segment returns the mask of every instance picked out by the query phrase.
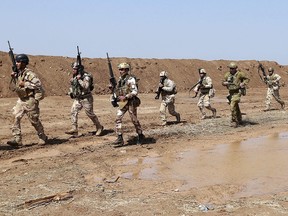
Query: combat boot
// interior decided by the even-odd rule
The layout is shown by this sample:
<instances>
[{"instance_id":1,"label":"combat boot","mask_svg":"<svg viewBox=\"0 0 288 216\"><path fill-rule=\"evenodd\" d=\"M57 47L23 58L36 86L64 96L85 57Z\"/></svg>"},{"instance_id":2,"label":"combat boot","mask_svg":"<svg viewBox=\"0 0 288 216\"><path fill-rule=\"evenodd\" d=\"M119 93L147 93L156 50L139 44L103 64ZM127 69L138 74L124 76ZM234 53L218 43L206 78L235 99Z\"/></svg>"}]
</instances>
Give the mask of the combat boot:
<instances>
[{"instance_id":1,"label":"combat boot","mask_svg":"<svg viewBox=\"0 0 288 216\"><path fill-rule=\"evenodd\" d=\"M7 144L11 146L16 147L22 146L22 140L20 139L16 139L18 138L14 139L9 141L7 141Z\"/></svg>"},{"instance_id":2,"label":"combat boot","mask_svg":"<svg viewBox=\"0 0 288 216\"><path fill-rule=\"evenodd\" d=\"M240 125L236 122L231 122L230 125L230 127L236 128Z\"/></svg>"},{"instance_id":3,"label":"combat boot","mask_svg":"<svg viewBox=\"0 0 288 216\"><path fill-rule=\"evenodd\" d=\"M38 143L39 145L43 145L47 144L48 138L45 134L41 134L39 135L39 139Z\"/></svg>"},{"instance_id":4,"label":"combat boot","mask_svg":"<svg viewBox=\"0 0 288 216\"><path fill-rule=\"evenodd\" d=\"M166 126L167 125L167 121L165 120L163 120L162 123L159 124L162 126Z\"/></svg>"},{"instance_id":5,"label":"combat boot","mask_svg":"<svg viewBox=\"0 0 288 216\"><path fill-rule=\"evenodd\" d=\"M216 118L216 115L217 111L214 107L212 110L212 117L215 118Z\"/></svg>"},{"instance_id":6,"label":"combat boot","mask_svg":"<svg viewBox=\"0 0 288 216\"><path fill-rule=\"evenodd\" d=\"M180 123L181 119L179 112L176 116L176 122L179 123Z\"/></svg>"},{"instance_id":7,"label":"combat boot","mask_svg":"<svg viewBox=\"0 0 288 216\"><path fill-rule=\"evenodd\" d=\"M102 125L101 128L97 129L95 136L96 135L97 136L101 136L103 132L104 128Z\"/></svg>"},{"instance_id":8,"label":"combat boot","mask_svg":"<svg viewBox=\"0 0 288 216\"><path fill-rule=\"evenodd\" d=\"M120 147L124 145L124 140L122 134L119 134L117 138L112 144L114 147Z\"/></svg>"},{"instance_id":9,"label":"combat boot","mask_svg":"<svg viewBox=\"0 0 288 216\"><path fill-rule=\"evenodd\" d=\"M143 144L143 143L145 136L141 133L142 134L138 134L137 145L139 145Z\"/></svg>"},{"instance_id":10,"label":"combat boot","mask_svg":"<svg viewBox=\"0 0 288 216\"><path fill-rule=\"evenodd\" d=\"M78 136L78 128L76 126L72 126L72 129L68 131L65 132L65 134L73 135L74 136Z\"/></svg>"}]
</instances>

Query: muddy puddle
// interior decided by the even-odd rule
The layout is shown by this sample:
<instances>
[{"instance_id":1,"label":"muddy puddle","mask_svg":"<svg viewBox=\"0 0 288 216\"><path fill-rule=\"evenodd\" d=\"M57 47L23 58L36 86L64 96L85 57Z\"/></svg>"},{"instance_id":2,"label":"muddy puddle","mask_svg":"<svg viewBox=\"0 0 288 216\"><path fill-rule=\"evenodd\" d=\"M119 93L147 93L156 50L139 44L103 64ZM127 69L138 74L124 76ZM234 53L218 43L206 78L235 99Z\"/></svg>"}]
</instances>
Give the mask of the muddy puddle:
<instances>
[{"instance_id":1,"label":"muddy puddle","mask_svg":"<svg viewBox=\"0 0 288 216\"><path fill-rule=\"evenodd\" d=\"M182 191L197 187L202 187L214 185L232 184L241 186L244 189L235 196L243 196L260 195L282 191L288 191L288 186L287 182L288 176L288 133L279 133L270 135L232 143L218 145L212 148L192 149L167 157L168 158L154 156L135 161L129 165L137 166L137 173L123 173L123 177L134 178L138 178L148 180L159 180L164 179L178 180L184 183L178 190Z\"/></svg>"}]
</instances>

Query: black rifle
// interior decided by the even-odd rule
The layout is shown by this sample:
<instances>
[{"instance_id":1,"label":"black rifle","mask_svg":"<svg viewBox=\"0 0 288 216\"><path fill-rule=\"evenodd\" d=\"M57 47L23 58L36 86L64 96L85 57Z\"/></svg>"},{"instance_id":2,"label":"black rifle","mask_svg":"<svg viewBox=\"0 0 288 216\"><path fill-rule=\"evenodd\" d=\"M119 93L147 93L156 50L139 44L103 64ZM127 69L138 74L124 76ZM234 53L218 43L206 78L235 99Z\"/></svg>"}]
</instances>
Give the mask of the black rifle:
<instances>
[{"instance_id":1,"label":"black rifle","mask_svg":"<svg viewBox=\"0 0 288 216\"><path fill-rule=\"evenodd\" d=\"M17 78L19 74L19 70L17 68L16 62L13 51L13 48L11 48L10 43L8 40L9 52L8 51L10 58L12 62L12 71L16 73L16 76L13 76L11 79L10 83L13 82L16 84L16 78Z\"/></svg>"},{"instance_id":2,"label":"black rifle","mask_svg":"<svg viewBox=\"0 0 288 216\"><path fill-rule=\"evenodd\" d=\"M73 78L74 78L71 84L72 84L72 85L75 89L69 94L72 99L79 98L80 98L81 94L81 89L80 85L78 81L75 77L79 74L80 74L82 78L84 68L82 64L81 58L81 54L79 50L79 46L77 46L77 55L76 59L77 59L76 61L77 65L77 72L75 75L73 72ZM73 65L73 67L76 66L76 65Z\"/></svg>"},{"instance_id":3,"label":"black rifle","mask_svg":"<svg viewBox=\"0 0 288 216\"><path fill-rule=\"evenodd\" d=\"M160 95L162 91L163 87L160 87L160 85L155 93L156 93L155 99L159 99ZM159 83L163 85L164 84L164 80L167 78L164 76L162 78L161 76Z\"/></svg>"},{"instance_id":4,"label":"black rifle","mask_svg":"<svg viewBox=\"0 0 288 216\"><path fill-rule=\"evenodd\" d=\"M197 89L194 96L191 98L196 98L200 89L200 88L202 85L202 84L204 77L201 77L200 80L189 89L189 94L190 96L190 92L198 85ZM197 70L199 71L200 73L201 68Z\"/></svg>"},{"instance_id":5,"label":"black rifle","mask_svg":"<svg viewBox=\"0 0 288 216\"><path fill-rule=\"evenodd\" d=\"M267 84L267 76L264 68L262 64L258 61L259 64L258 69L258 74L262 82L265 82L263 83ZM259 70L263 71L262 72L262 76L260 75Z\"/></svg>"},{"instance_id":6,"label":"black rifle","mask_svg":"<svg viewBox=\"0 0 288 216\"><path fill-rule=\"evenodd\" d=\"M82 77L83 73L84 68L82 64L81 55L81 53L79 51L79 46L77 46L77 66L78 64L77 69L77 74L81 74Z\"/></svg>"},{"instance_id":7,"label":"black rifle","mask_svg":"<svg viewBox=\"0 0 288 216\"><path fill-rule=\"evenodd\" d=\"M117 96L115 92L116 86L117 86L117 82L114 75L112 67L111 61L109 57L108 53L106 53L107 57L108 65L110 80L110 82L112 89L111 87L112 92L111 105L112 103L113 107L117 107L119 106L117 102Z\"/></svg>"}]
</instances>

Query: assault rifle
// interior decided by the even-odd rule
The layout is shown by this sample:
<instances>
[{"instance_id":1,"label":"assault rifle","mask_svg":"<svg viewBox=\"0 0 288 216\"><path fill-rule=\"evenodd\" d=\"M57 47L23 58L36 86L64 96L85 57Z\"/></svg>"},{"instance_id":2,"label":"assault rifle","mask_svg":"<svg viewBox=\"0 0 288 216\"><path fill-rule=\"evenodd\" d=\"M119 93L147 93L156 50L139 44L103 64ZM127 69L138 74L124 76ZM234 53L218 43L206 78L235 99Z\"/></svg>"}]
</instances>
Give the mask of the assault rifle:
<instances>
[{"instance_id":1,"label":"assault rifle","mask_svg":"<svg viewBox=\"0 0 288 216\"><path fill-rule=\"evenodd\" d=\"M111 88L112 92L111 103L113 107L117 107L119 106L117 102L117 96L115 92L116 86L117 86L117 82L114 75L112 67L111 61L109 57L108 53L106 53L107 57L108 65L110 80Z\"/></svg>"},{"instance_id":2,"label":"assault rifle","mask_svg":"<svg viewBox=\"0 0 288 216\"><path fill-rule=\"evenodd\" d=\"M204 77L201 77L200 80L189 89L189 95L190 97L190 93L196 86L197 88L195 92L195 95L191 98L196 98L197 96L203 81ZM201 68L197 70L199 71L200 73Z\"/></svg>"},{"instance_id":3,"label":"assault rifle","mask_svg":"<svg viewBox=\"0 0 288 216\"><path fill-rule=\"evenodd\" d=\"M18 77L19 71L17 68L16 62L13 51L13 48L11 48L10 43L8 40L9 52L8 51L10 58L12 62L12 71L16 73L16 76L14 76L11 78L10 85L13 81L16 85L16 78Z\"/></svg>"},{"instance_id":4,"label":"assault rifle","mask_svg":"<svg viewBox=\"0 0 288 216\"><path fill-rule=\"evenodd\" d=\"M84 68L82 64L81 55L80 51L79 50L79 46L77 46L77 66L78 64L77 70L77 74L81 74L82 77L83 73Z\"/></svg>"},{"instance_id":5,"label":"assault rifle","mask_svg":"<svg viewBox=\"0 0 288 216\"><path fill-rule=\"evenodd\" d=\"M258 74L260 78L260 80L266 84L267 82L267 76L264 68L262 64L258 61L259 65L258 66ZM259 72L261 69L262 73L262 77Z\"/></svg>"},{"instance_id":6,"label":"assault rifle","mask_svg":"<svg viewBox=\"0 0 288 216\"><path fill-rule=\"evenodd\" d=\"M160 95L162 91L162 88L164 87L158 87L157 91L155 92L156 94L155 99L159 99ZM163 85L164 84L164 80L166 79L165 75L164 77L161 77L159 83Z\"/></svg>"}]
</instances>

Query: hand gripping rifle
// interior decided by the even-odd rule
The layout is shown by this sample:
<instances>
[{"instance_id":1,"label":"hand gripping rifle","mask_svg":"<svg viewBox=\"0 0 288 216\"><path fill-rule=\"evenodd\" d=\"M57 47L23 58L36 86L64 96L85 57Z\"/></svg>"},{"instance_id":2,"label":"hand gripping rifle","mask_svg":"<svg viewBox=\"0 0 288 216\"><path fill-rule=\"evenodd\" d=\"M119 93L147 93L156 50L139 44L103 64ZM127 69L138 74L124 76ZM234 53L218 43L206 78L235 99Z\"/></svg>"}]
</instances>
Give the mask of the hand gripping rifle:
<instances>
[{"instance_id":1,"label":"hand gripping rifle","mask_svg":"<svg viewBox=\"0 0 288 216\"><path fill-rule=\"evenodd\" d=\"M16 76L14 76L11 78L10 85L13 81L14 84L16 84L16 78L17 78L19 74L19 70L17 69L16 62L13 51L13 48L11 48L10 43L8 40L9 52L8 51L10 58L12 62L12 71L16 73Z\"/></svg>"},{"instance_id":2,"label":"hand gripping rifle","mask_svg":"<svg viewBox=\"0 0 288 216\"><path fill-rule=\"evenodd\" d=\"M112 92L111 103L113 107L117 107L119 106L117 102L117 96L115 92L116 86L117 86L117 82L114 75L112 67L111 61L109 57L108 53L106 53L107 57L108 65L110 80L111 88Z\"/></svg>"},{"instance_id":3,"label":"hand gripping rifle","mask_svg":"<svg viewBox=\"0 0 288 216\"><path fill-rule=\"evenodd\" d=\"M162 88L164 87L158 87L157 91L155 92L156 94L155 99L159 99L160 95L162 91ZM164 76L162 78L161 76L159 83L163 85L164 84L164 80L167 78Z\"/></svg>"},{"instance_id":4,"label":"hand gripping rifle","mask_svg":"<svg viewBox=\"0 0 288 216\"><path fill-rule=\"evenodd\" d=\"M258 66L258 74L260 78L260 80L266 84L267 84L267 76L264 68L262 64L258 61L259 65ZM260 70L262 71L262 75L261 77Z\"/></svg>"},{"instance_id":5,"label":"hand gripping rifle","mask_svg":"<svg viewBox=\"0 0 288 216\"><path fill-rule=\"evenodd\" d=\"M197 88L195 92L195 95L191 98L196 98L197 96L203 81L204 77L201 77L200 80L189 89L189 97L191 92L197 85ZM201 68L197 70L199 71L200 73Z\"/></svg>"}]
</instances>

